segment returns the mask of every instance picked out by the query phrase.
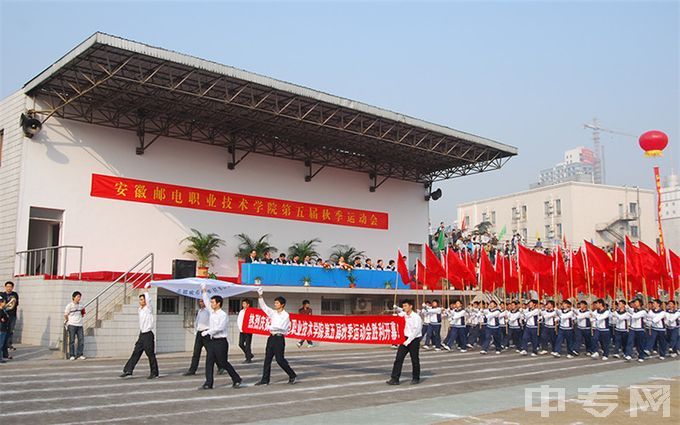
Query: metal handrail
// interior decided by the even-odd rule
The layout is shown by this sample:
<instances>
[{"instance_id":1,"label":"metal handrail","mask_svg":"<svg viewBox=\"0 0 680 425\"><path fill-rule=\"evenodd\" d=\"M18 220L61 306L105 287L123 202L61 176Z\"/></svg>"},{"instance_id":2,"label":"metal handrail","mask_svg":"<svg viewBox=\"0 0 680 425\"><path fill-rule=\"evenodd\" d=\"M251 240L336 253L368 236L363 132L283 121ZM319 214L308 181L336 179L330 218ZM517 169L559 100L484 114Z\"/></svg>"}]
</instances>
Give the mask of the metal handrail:
<instances>
[{"instance_id":1,"label":"metal handrail","mask_svg":"<svg viewBox=\"0 0 680 425\"><path fill-rule=\"evenodd\" d=\"M145 271L149 269L148 278L153 281L154 273L154 253L148 253L94 297L84 307L86 310L94 305L94 315L86 315L85 329L98 327L99 319L118 305L124 303L128 293L128 285L131 286L130 290L134 289L135 285L144 281L147 277ZM100 309L100 304L107 306ZM93 316L95 319L88 319Z\"/></svg>"},{"instance_id":2,"label":"metal handrail","mask_svg":"<svg viewBox=\"0 0 680 425\"><path fill-rule=\"evenodd\" d=\"M68 249L75 249L79 251L78 270L78 279L82 279L83 246L71 245L61 245L57 246L30 249L16 252L15 255L18 259L19 272L14 274L17 276L28 275L47 274L52 275L56 264L56 276L67 276L68 260ZM47 270L47 258L50 258L49 270ZM59 251L63 251L63 256L60 257ZM38 270L43 273L37 273ZM60 274L60 266L62 268Z\"/></svg>"}]
</instances>

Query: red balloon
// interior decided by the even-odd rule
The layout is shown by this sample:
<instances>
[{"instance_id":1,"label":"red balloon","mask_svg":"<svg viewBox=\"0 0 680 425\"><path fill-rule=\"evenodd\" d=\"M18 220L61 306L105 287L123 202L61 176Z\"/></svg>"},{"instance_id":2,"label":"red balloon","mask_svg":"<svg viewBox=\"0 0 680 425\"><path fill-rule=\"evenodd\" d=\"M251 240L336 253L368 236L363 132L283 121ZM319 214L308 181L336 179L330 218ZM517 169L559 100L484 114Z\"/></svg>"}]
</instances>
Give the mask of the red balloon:
<instances>
[{"instance_id":1,"label":"red balloon","mask_svg":"<svg viewBox=\"0 0 680 425\"><path fill-rule=\"evenodd\" d=\"M645 156L661 156L663 150L667 147L668 143L668 136L664 132L656 130L652 130L644 133L639 137L639 144L641 148L645 151Z\"/></svg>"}]
</instances>

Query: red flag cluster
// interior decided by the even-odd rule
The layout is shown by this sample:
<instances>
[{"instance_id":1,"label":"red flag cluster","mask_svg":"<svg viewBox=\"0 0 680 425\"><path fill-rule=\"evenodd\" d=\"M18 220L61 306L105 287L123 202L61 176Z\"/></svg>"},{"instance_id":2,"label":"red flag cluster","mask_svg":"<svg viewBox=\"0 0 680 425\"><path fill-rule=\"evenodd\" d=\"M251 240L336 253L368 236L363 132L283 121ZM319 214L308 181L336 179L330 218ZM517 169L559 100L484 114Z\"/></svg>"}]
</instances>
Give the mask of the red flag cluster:
<instances>
[{"instance_id":1,"label":"red flag cluster","mask_svg":"<svg viewBox=\"0 0 680 425\"><path fill-rule=\"evenodd\" d=\"M670 250L667 255L661 255L641 241L636 247L627 237L622 247L617 247L611 255L590 242L584 241L584 246L575 252L569 251L565 254L560 247L550 256L519 245L517 257L507 257L498 252L494 265L484 249L478 250L473 257L466 251L462 253L449 250L441 253L441 259L426 245L425 265L418 260L416 270L416 280L411 282L406 265L399 251L398 270L404 282L410 282L411 289L422 289L441 290L447 281L452 289L463 289L473 287L489 292L502 288L506 294L533 291L543 296L554 296L558 294L563 298L574 297L580 292L600 297L624 297L629 299L640 293L658 297L663 292L672 294L680 288L680 256Z\"/></svg>"}]
</instances>

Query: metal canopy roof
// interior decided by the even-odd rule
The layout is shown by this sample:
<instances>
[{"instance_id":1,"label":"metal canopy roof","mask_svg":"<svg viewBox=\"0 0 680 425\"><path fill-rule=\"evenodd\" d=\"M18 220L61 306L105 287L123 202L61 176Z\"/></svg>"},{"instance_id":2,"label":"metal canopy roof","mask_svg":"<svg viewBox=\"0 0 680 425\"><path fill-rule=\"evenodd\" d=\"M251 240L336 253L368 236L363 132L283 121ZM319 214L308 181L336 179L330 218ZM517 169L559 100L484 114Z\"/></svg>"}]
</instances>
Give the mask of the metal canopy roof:
<instances>
[{"instance_id":1,"label":"metal canopy roof","mask_svg":"<svg viewBox=\"0 0 680 425\"><path fill-rule=\"evenodd\" d=\"M426 183L500 168L511 156L518 154L516 148L477 136L396 113L212 62L100 33L96 33L26 84L23 92L46 103L49 109L41 112L45 121L52 115L83 122L135 131L141 141L136 153L141 154L159 137L163 136L226 147L230 156L229 168L233 168L250 152L303 161L308 169L308 181L325 166L369 173L373 189L389 178Z\"/></svg>"}]
</instances>

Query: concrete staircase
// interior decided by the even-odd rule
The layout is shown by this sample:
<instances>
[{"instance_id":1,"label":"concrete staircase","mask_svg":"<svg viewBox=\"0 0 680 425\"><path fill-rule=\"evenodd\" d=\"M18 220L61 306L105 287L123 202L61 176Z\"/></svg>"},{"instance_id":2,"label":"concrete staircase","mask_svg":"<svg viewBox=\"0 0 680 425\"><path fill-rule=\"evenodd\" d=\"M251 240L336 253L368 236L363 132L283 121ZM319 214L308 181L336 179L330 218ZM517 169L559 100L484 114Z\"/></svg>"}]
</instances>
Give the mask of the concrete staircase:
<instances>
[{"instance_id":1,"label":"concrete staircase","mask_svg":"<svg viewBox=\"0 0 680 425\"><path fill-rule=\"evenodd\" d=\"M84 353L86 357L109 357L128 356L131 352L139 333L138 302L136 297L127 297L126 302L115 307L113 312L106 315L108 316L100 320L99 327L88 329L85 340Z\"/></svg>"}]
</instances>

